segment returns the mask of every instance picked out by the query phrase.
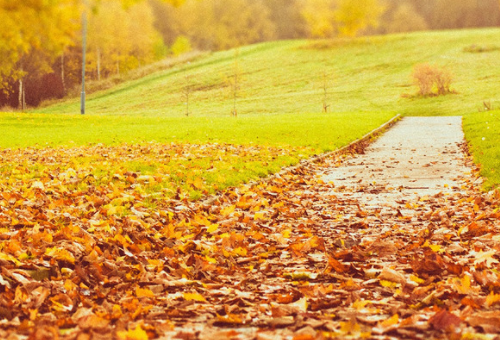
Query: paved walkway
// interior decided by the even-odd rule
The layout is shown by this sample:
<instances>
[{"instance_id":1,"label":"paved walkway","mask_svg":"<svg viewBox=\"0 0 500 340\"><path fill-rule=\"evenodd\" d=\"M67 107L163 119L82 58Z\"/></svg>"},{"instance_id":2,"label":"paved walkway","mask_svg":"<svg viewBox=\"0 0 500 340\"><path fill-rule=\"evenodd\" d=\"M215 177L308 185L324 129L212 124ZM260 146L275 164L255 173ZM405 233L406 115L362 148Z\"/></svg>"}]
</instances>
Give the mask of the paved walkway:
<instances>
[{"instance_id":1,"label":"paved walkway","mask_svg":"<svg viewBox=\"0 0 500 340\"><path fill-rule=\"evenodd\" d=\"M464 139L461 117L405 117L365 150L365 154L358 155L345 161L341 167L335 168L328 172L324 177L324 181L333 181L337 189L345 186L346 192L353 192L352 196L361 203L369 207L390 206L400 205L408 201L440 193L447 194L460 191L463 185L463 176L471 170L465 166L465 156L461 148Z\"/></svg>"}]
</instances>

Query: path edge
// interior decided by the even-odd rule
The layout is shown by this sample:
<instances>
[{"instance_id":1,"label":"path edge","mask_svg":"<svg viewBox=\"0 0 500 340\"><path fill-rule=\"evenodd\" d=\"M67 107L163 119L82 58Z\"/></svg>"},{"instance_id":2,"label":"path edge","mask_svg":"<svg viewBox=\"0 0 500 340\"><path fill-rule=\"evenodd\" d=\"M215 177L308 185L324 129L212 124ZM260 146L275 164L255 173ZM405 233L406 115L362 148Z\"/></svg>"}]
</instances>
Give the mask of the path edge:
<instances>
[{"instance_id":1,"label":"path edge","mask_svg":"<svg viewBox=\"0 0 500 340\"><path fill-rule=\"evenodd\" d=\"M253 185L260 182L266 182L275 178L301 169L312 163L317 163L329 157L341 155L362 153L365 148L402 119L402 115L398 114L387 122L366 134L360 138L339 149L311 157L300 161L300 163L292 166L281 169L279 172L268 176L258 181L249 182L248 184Z\"/></svg>"},{"instance_id":2,"label":"path edge","mask_svg":"<svg viewBox=\"0 0 500 340\"><path fill-rule=\"evenodd\" d=\"M401 114L397 114L387 122L366 134L360 138L339 149L318 155L316 155L300 161L298 164L283 168L278 172L256 180L250 181L240 185L242 186L253 187L260 184L269 182L275 179L286 175L295 173L313 163L317 163L329 157L341 155L356 154L362 152L365 148L402 119ZM229 190L233 190L236 188L227 188L221 192L205 199L200 201L202 205L211 205L221 197Z\"/></svg>"}]
</instances>

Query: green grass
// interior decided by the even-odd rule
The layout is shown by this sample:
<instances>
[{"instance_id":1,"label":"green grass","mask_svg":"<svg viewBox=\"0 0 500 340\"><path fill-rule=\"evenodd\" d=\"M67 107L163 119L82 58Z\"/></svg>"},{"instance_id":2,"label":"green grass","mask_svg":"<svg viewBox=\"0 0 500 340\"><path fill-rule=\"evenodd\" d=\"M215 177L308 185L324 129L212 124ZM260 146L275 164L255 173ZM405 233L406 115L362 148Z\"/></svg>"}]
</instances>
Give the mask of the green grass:
<instances>
[{"instance_id":1,"label":"green grass","mask_svg":"<svg viewBox=\"0 0 500 340\"><path fill-rule=\"evenodd\" d=\"M464 119L464 130L469 144L470 150L474 157L475 162L481 165L481 175L485 178L484 187L487 190L500 186L500 110L495 111L488 111L467 115Z\"/></svg>"},{"instance_id":2,"label":"green grass","mask_svg":"<svg viewBox=\"0 0 500 340\"><path fill-rule=\"evenodd\" d=\"M395 114L391 112L359 112L355 113L314 113L263 115L247 115L236 118L215 116L211 117L165 117L114 115L107 116L85 115L16 114L10 113L0 114L0 147L7 148L34 146L42 147L49 146L71 146L101 143L108 145L115 145L123 143L142 143L152 141L163 143L173 142L251 144L281 147L303 147L308 149L308 155L334 150L358 138L387 121Z\"/></svg>"}]
</instances>

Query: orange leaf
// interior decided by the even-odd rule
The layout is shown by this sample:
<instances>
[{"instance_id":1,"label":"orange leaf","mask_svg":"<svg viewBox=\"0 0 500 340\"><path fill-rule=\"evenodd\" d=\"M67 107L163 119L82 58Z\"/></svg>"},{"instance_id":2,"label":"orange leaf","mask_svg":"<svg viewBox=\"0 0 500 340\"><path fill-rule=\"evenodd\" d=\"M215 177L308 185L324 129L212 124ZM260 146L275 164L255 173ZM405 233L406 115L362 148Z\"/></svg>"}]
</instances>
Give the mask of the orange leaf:
<instances>
[{"instance_id":1,"label":"orange leaf","mask_svg":"<svg viewBox=\"0 0 500 340\"><path fill-rule=\"evenodd\" d=\"M328 263L330 267L338 273L344 273L348 271L349 267L348 267L344 265L333 257L329 256L328 259Z\"/></svg>"},{"instance_id":2,"label":"orange leaf","mask_svg":"<svg viewBox=\"0 0 500 340\"><path fill-rule=\"evenodd\" d=\"M486 299L486 306L489 307L500 302L500 294L494 294L494 292L491 292Z\"/></svg>"},{"instance_id":3,"label":"orange leaf","mask_svg":"<svg viewBox=\"0 0 500 340\"><path fill-rule=\"evenodd\" d=\"M146 297L151 297L151 298L155 297L155 295L151 290L146 288L144 289L137 287L135 292L137 297L139 298Z\"/></svg>"}]
</instances>

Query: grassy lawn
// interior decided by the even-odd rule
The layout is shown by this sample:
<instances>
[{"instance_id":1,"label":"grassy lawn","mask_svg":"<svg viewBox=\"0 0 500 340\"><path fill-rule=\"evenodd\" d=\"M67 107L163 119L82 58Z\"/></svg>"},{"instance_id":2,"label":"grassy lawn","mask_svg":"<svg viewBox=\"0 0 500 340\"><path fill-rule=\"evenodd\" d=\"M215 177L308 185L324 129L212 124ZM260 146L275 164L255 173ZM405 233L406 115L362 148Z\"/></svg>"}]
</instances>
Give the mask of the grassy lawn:
<instances>
[{"instance_id":1,"label":"grassy lawn","mask_svg":"<svg viewBox=\"0 0 500 340\"><path fill-rule=\"evenodd\" d=\"M186 111L184 95L188 86L190 93L190 114L194 116L229 116L232 109L232 94L230 81L236 70L240 77L237 106L239 115L317 112L322 110L325 84L327 89L327 102L331 112L387 111L410 115L462 115L477 111L489 99L495 107L500 104L497 90L500 74L494 71L500 68L500 45L499 38L500 28L490 29L411 33L413 34L361 38L350 40L285 41L259 44L240 48L238 53L234 50L215 53L183 63L173 63L172 67L152 74L144 78L122 84L110 90L91 94L87 104L88 114L105 115L142 115L164 117L182 117ZM417 91L410 77L414 65L425 62L447 67L454 76L452 88L456 94L439 97L421 98L412 97ZM46 113L79 113L79 104L77 98L57 105L37 110ZM470 46L486 46L485 52L478 52Z\"/></svg>"},{"instance_id":2,"label":"grassy lawn","mask_svg":"<svg viewBox=\"0 0 500 340\"><path fill-rule=\"evenodd\" d=\"M466 135L466 139L469 141L470 149L474 157L475 162L481 165L481 174L485 179L484 188L487 190L500 186L500 110L489 111L471 114L464 117L464 130Z\"/></svg>"}]
</instances>

